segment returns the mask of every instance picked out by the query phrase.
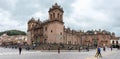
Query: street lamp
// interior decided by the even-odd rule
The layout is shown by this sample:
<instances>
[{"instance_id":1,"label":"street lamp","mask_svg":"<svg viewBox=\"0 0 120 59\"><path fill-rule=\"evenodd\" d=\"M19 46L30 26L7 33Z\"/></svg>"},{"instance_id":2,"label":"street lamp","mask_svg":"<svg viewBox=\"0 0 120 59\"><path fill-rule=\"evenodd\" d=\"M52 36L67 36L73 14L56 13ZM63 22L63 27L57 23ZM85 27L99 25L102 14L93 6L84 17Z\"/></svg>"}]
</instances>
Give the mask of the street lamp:
<instances>
[{"instance_id":1,"label":"street lamp","mask_svg":"<svg viewBox=\"0 0 120 59\"><path fill-rule=\"evenodd\" d=\"M82 33L81 35L81 47L83 43L82 40Z\"/></svg>"}]
</instances>

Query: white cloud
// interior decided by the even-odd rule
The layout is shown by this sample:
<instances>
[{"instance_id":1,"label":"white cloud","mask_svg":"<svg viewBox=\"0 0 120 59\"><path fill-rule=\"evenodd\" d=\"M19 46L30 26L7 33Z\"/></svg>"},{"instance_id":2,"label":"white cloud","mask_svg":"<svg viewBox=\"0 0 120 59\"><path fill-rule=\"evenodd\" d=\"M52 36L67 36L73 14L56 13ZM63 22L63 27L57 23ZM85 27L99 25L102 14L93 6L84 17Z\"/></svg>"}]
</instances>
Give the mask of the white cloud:
<instances>
[{"instance_id":1,"label":"white cloud","mask_svg":"<svg viewBox=\"0 0 120 59\"><path fill-rule=\"evenodd\" d=\"M12 5L10 6L14 8L15 7L17 2L19 1L17 0L12 1L14 0L6 0L6 2L10 5Z\"/></svg>"},{"instance_id":2,"label":"white cloud","mask_svg":"<svg viewBox=\"0 0 120 59\"><path fill-rule=\"evenodd\" d=\"M91 0L86 0L88 1L84 0L78 0L72 4L73 9L74 11L72 15L71 13L72 17L77 17L78 19L78 16L81 20L81 17L88 17L92 19L92 20L103 21L108 21L109 17L108 15L103 12L97 10L93 8L92 4L95 3Z\"/></svg>"},{"instance_id":3,"label":"white cloud","mask_svg":"<svg viewBox=\"0 0 120 59\"><path fill-rule=\"evenodd\" d=\"M37 11L39 12L35 12L32 16L31 14L31 17L35 17L36 19L40 18L41 21L48 19L48 17L49 17L47 12Z\"/></svg>"},{"instance_id":4,"label":"white cloud","mask_svg":"<svg viewBox=\"0 0 120 59\"><path fill-rule=\"evenodd\" d=\"M70 19L66 19L66 17L65 15L65 20L68 20L72 22L67 22L68 25L68 23L74 25L69 27L75 27L73 26L79 27L79 29L89 30L92 29L101 29L99 28L104 29L108 28L109 24L112 24L113 20L110 20L110 16L107 14L101 11L95 9L93 6L94 1L92 0L86 0L88 1L84 0L76 0L75 2L70 5L73 7L73 11L67 18L71 18Z\"/></svg>"},{"instance_id":5,"label":"white cloud","mask_svg":"<svg viewBox=\"0 0 120 59\"><path fill-rule=\"evenodd\" d=\"M35 9L36 8L39 8L41 6L38 4L34 4Z\"/></svg>"},{"instance_id":6,"label":"white cloud","mask_svg":"<svg viewBox=\"0 0 120 59\"><path fill-rule=\"evenodd\" d=\"M0 30L5 31L3 30L15 29L17 29L15 28L20 26L20 23L16 20L11 19L11 15L12 16L10 12L0 9L0 22L1 20L0 27L1 27Z\"/></svg>"},{"instance_id":7,"label":"white cloud","mask_svg":"<svg viewBox=\"0 0 120 59\"><path fill-rule=\"evenodd\" d=\"M17 21L11 20L10 21L11 16L11 13L7 11L0 9L0 21L2 21L0 24L3 25L16 25L17 23Z\"/></svg>"},{"instance_id":8,"label":"white cloud","mask_svg":"<svg viewBox=\"0 0 120 59\"><path fill-rule=\"evenodd\" d=\"M0 0L0 8L7 9L5 10L11 11L9 10L14 10L14 8L15 8L18 1L19 0L13 0L15 1L11 0Z\"/></svg>"},{"instance_id":9,"label":"white cloud","mask_svg":"<svg viewBox=\"0 0 120 59\"><path fill-rule=\"evenodd\" d=\"M0 21L3 21L0 24L0 30L14 29L18 29L27 31L27 22L31 17L35 17L35 19L41 18L40 19L41 21L45 20L49 18L48 11L49 8L56 2L61 5L64 9L64 22L66 27L69 27L73 29L80 30L78 29L83 30L100 29L104 29L109 31L110 30L111 32L115 32L120 35L119 33L117 33L119 30L119 26L120 26L119 22L120 8L120 0L73 0L75 1L71 0L67 1L67 0L62 1L58 0L51 1L43 0L45 1L39 0L34 0L36 1L28 0L0 0Z\"/></svg>"}]
</instances>

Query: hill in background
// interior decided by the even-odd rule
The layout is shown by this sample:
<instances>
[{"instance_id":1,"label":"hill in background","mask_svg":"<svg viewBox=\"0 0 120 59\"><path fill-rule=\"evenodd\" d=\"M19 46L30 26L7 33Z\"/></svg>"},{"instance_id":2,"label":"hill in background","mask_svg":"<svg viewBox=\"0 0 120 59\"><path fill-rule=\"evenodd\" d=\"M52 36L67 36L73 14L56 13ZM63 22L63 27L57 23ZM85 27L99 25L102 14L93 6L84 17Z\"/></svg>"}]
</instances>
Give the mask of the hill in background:
<instances>
[{"instance_id":1,"label":"hill in background","mask_svg":"<svg viewBox=\"0 0 120 59\"><path fill-rule=\"evenodd\" d=\"M8 30L6 31L0 32L0 36L4 34L6 34L10 36L15 35L25 35L27 34L23 31L17 30Z\"/></svg>"}]
</instances>

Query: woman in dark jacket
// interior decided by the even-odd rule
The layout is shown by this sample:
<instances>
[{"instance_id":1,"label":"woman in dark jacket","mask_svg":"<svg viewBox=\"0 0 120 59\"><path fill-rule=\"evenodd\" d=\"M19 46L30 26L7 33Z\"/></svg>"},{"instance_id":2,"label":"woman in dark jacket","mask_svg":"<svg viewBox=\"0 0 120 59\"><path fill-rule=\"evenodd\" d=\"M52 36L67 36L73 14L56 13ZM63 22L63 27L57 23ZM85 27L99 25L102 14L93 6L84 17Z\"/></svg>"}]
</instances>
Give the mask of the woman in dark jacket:
<instances>
[{"instance_id":1,"label":"woman in dark jacket","mask_svg":"<svg viewBox=\"0 0 120 59\"><path fill-rule=\"evenodd\" d=\"M19 46L19 54L21 54L22 48L23 47Z\"/></svg>"}]
</instances>

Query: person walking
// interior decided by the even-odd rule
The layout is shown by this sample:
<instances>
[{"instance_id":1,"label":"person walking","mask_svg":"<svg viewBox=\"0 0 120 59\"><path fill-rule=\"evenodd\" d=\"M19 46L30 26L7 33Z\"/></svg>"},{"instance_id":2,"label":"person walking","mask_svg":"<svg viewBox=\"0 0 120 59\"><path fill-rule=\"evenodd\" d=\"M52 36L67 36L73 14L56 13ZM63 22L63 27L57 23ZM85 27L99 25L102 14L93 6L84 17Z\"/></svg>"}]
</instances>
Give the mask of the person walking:
<instances>
[{"instance_id":1,"label":"person walking","mask_svg":"<svg viewBox=\"0 0 120 59\"><path fill-rule=\"evenodd\" d=\"M48 51L50 51L50 46L48 46Z\"/></svg>"},{"instance_id":2,"label":"person walking","mask_svg":"<svg viewBox=\"0 0 120 59\"><path fill-rule=\"evenodd\" d=\"M98 48L97 46L96 51L95 57L98 57Z\"/></svg>"},{"instance_id":3,"label":"person walking","mask_svg":"<svg viewBox=\"0 0 120 59\"><path fill-rule=\"evenodd\" d=\"M78 49L79 53L80 51L80 46Z\"/></svg>"},{"instance_id":4,"label":"person walking","mask_svg":"<svg viewBox=\"0 0 120 59\"><path fill-rule=\"evenodd\" d=\"M103 48L103 51L106 51L105 45Z\"/></svg>"},{"instance_id":5,"label":"person walking","mask_svg":"<svg viewBox=\"0 0 120 59\"><path fill-rule=\"evenodd\" d=\"M21 55L22 48L23 47L19 46L19 54Z\"/></svg>"},{"instance_id":6,"label":"person walking","mask_svg":"<svg viewBox=\"0 0 120 59\"><path fill-rule=\"evenodd\" d=\"M60 46L58 46L58 54L60 54Z\"/></svg>"},{"instance_id":7,"label":"person walking","mask_svg":"<svg viewBox=\"0 0 120 59\"><path fill-rule=\"evenodd\" d=\"M86 50L89 51L89 47L87 45Z\"/></svg>"},{"instance_id":8,"label":"person walking","mask_svg":"<svg viewBox=\"0 0 120 59\"><path fill-rule=\"evenodd\" d=\"M110 46L111 52L112 50L112 46Z\"/></svg>"},{"instance_id":9,"label":"person walking","mask_svg":"<svg viewBox=\"0 0 120 59\"><path fill-rule=\"evenodd\" d=\"M97 46L96 51L95 57L102 57L101 52L101 50L99 46L98 48Z\"/></svg>"},{"instance_id":10,"label":"person walking","mask_svg":"<svg viewBox=\"0 0 120 59\"><path fill-rule=\"evenodd\" d=\"M98 57L102 57L101 52L101 50L99 46L98 48Z\"/></svg>"}]
</instances>

